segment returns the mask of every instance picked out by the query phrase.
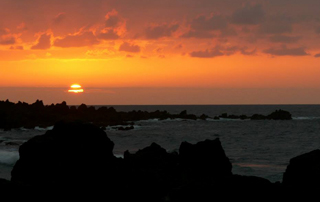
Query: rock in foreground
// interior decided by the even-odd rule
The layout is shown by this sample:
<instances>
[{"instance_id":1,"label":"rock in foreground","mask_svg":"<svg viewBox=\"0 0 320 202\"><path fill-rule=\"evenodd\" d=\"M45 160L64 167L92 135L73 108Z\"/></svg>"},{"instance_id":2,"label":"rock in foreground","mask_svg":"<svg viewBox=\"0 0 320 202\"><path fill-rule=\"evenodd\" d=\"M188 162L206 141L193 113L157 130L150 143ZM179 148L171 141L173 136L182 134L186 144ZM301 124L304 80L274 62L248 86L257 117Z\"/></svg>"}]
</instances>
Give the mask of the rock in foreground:
<instances>
[{"instance_id":1,"label":"rock in foreground","mask_svg":"<svg viewBox=\"0 0 320 202\"><path fill-rule=\"evenodd\" d=\"M20 146L20 158L15 165L12 171L12 178L11 182L4 181L1 185L2 190L17 190L20 194L24 192L24 196L36 197L40 196L51 197L55 200L60 199L64 194L75 199L102 197L106 200L113 201L150 201L154 202L161 201L213 201L221 198L226 199L252 199L255 193L265 197L285 196L290 195L290 186L303 185L317 186L320 174L319 164L320 158L320 150L292 159L284 177L284 186L280 183L273 183L263 178L251 176L241 176L232 174L232 166L222 147L219 139L202 141L195 144L184 142L180 144L179 153L169 153L159 145L155 143L132 154L126 150L123 159L114 157L112 150L114 145L103 130L91 124L72 123L58 122L52 131L48 131L43 135L37 136Z\"/></svg>"},{"instance_id":2,"label":"rock in foreground","mask_svg":"<svg viewBox=\"0 0 320 202\"><path fill-rule=\"evenodd\" d=\"M11 180L14 182L21 182L36 186L57 186L61 187L75 186L81 184L86 187L89 183L94 184L101 180L106 180L108 173L115 159L112 152L114 145L112 141L107 136L105 132L91 124L71 123L60 122L55 125L53 130L47 131L44 135L36 136L20 146L19 150L20 158L16 163L12 171L12 176Z\"/></svg>"},{"instance_id":3,"label":"rock in foreground","mask_svg":"<svg viewBox=\"0 0 320 202\"><path fill-rule=\"evenodd\" d=\"M291 159L289 164L283 176L283 185L290 189L320 188L319 184L320 180L320 150L315 150L301 155L300 155Z\"/></svg>"}]
</instances>

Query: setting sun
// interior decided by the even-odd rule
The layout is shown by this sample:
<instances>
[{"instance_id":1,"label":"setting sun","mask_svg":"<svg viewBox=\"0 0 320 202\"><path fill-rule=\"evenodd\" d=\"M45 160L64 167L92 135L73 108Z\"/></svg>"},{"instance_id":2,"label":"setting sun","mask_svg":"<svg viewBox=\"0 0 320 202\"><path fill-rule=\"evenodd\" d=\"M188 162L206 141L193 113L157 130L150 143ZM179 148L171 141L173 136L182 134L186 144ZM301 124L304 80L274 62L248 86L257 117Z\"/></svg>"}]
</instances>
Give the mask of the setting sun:
<instances>
[{"instance_id":1,"label":"setting sun","mask_svg":"<svg viewBox=\"0 0 320 202\"><path fill-rule=\"evenodd\" d=\"M80 93L84 92L84 91L81 86L82 85L76 84L74 84L70 86L72 88L68 90L68 92L75 93Z\"/></svg>"}]
</instances>

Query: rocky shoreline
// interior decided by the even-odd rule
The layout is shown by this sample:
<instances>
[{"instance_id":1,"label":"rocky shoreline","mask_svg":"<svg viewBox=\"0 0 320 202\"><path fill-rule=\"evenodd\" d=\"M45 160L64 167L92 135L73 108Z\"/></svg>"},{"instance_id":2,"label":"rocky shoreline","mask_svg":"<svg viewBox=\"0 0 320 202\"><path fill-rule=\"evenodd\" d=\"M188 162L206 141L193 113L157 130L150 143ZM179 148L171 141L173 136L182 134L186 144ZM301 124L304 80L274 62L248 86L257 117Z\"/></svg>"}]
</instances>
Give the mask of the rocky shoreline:
<instances>
[{"instance_id":1,"label":"rocky shoreline","mask_svg":"<svg viewBox=\"0 0 320 202\"><path fill-rule=\"evenodd\" d=\"M291 113L283 110L277 110L268 115L255 114L251 116L245 115L229 115L225 113L218 116L210 117L208 115L204 114L197 116L193 114L188 114L186 110L182 111L178 114L171 114L166 111L160 111L158 110L153 112L141 111L118 112L112 107L101 107L97 109L95 107L82 104L78 107L72 106L68 106L66 102L63 102L58 104L44 105L42 101L38 100L34 103L30 104L23 102L14 103L7 100L5 101L0 101L0 129L9 130L16 128L25 128L32 129L36 127L47 128L45 127L53 126L56 122L61 120L66 121L76 121L89 122L101 127L114 126L117 130L129 130L133 129L134 121L153 119L165 120L166 119L179 119L198 120L217 119L266 120L291 120L292 118ZM123 127L115 127L121 125Z\"/></svg>"},{"instance_id":2,"label":"rocky shoreline","mask_svg":"<svg viewBox=\"0 0 320 202\"><path fill-rule=\"evenodd\" d=\"M124 152L124 158L116 158L113 154L114 143L108 138L106 133L97 126L92 124L77 122L66 122L62 121L55 124L54 128L43 135L35 136L19 147L20 158L16 163L11 173L11 181L0 179L0 189L9 192L17 193L12 198L41 198L45 196L48 201L60 199L66 195L75 199L102 197L108 201L210 201L217 200L219 196L225 199L252 199L258 194L261 199L280 197L288 198L307 193L311 196L319 186L320 174L320 150L316 150L291 159L289 164L283 176L283 181L272 183L268 180L260 177L236 175L232 173L232 165L225 153L218 138L213 140L206 140L193 144L182 142L178 152L169 153L157 143L153 143L149 146L140 150L133 154L128 151Z\"/></svg>"}]
</instances>

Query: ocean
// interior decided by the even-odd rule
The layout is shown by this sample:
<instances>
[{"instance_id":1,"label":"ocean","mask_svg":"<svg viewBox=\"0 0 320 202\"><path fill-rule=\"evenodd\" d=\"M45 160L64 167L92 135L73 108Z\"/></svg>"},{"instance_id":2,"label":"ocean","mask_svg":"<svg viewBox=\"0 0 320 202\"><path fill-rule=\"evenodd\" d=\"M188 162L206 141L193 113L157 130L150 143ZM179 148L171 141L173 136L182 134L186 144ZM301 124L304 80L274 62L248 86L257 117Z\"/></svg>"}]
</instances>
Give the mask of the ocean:
<instances>
[{"instance_id":1,"label":"ocean","mask_svg":"<svg viewBox=\"0 0 320 202\"><path fill-rule=\"evenodd\" d=\"M150 105L122 106L112 105L118 111L130 111L135 110L148 111L165 110L172 114L177 114L186 109L189 114L194 114L199 116L205 114L211 117L218 116L224 113L239 115L247 115L260 114L267 115L278 109L289 111L292 114L293 120L241 120L227 119L187 120L181 119L169 120L157 120L157 119L138 121L134 122L134 130L122 131L118 130L113 127L107 127L105 131L110 139L115 143L114 152L115 156L122 157L124 151L128 150L133 153L148 146L153 142L157 143L168 151L178 151L181 142L186 141L191 143L195 143L208 139L214 139L219 138L227 156L230 160L233 166L232 170L233 174L263 177L273 182L282 181L283 174L291 158L316 149L320 149L320 105L158 105L160 106ZM11 175L10 172L19 157L18 151L19 146L34 136L44 134L46 130L51 130L53 126L46 128L41 128L29 129L21 128L8 131L0 130L0 178L10 179ZM85 159L83 163L94 164L89 159ZM102 106L94 106L98 108Z\"/></svg>"}]
</instances>

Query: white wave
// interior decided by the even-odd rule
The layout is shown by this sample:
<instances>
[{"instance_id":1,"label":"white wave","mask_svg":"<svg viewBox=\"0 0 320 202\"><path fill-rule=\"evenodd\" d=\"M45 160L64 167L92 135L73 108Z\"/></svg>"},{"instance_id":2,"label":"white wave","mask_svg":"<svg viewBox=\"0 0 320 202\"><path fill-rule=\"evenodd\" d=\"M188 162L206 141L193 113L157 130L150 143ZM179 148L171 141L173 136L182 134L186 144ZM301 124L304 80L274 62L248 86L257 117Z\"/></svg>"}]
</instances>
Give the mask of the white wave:
<instances>
[{"instance_id":1,"label":"white wave","mask_svg":"<svg viewBox=\"0 0 320 202\"><path fill-rule=\"evenodd\" d=\"M54 126L50 126L45 128L42 128L38 126L37 125L34 129L39 131L43 131L52 130Z\"/></svg>"},{"instance_id":2,"label":"white wave","mask_svg":"<svg viewBox=\"0 0 320 202\"><path fill-rule=\"evenodd\" d=\"M226 118L222 118L216 119L208 118L205 120L210 121L246 121L251 119L239 119L241 118L237 119Z\"/></svg>"},{"instance_id":3,"label":"white wave","mask_svg":"<svg viewBox=\"0 0 320 202\"><path fill-rule=\"evenodd\" d=\"M122 154L114 154L115 157L120 158L124 158L124 155Z\"/></svg>"},{"instance_id":4,"label":"white wave","mask_svg":"<svg viewBox=\"0 0 320 202\"><path fill-rule=\"evenodd\" d=\"M142 122L146 123L151 122L157 122L160 120L156 118L154 119L140 120L136 122Z\"/></svg>"},{"instance_id":5,"label":"white wave","mask_svg":"<svg viewBox=\"0 0 320 202\"><path fill-rule=\"evenodd\" d=\"M311 120L320 119L320 117L292 117L293 120Z\"/></svg>"},{"instance_id":6,"label":"white wave","mask_svg":"<svg viewBox=\"0 0 320 202\"><path fill-rule=\"evenodd\" d=\"M19 154L18 151L6 151L0 150L0 164L10 165L14 165L19 158Z\"/></svg>"}]
</instances>

